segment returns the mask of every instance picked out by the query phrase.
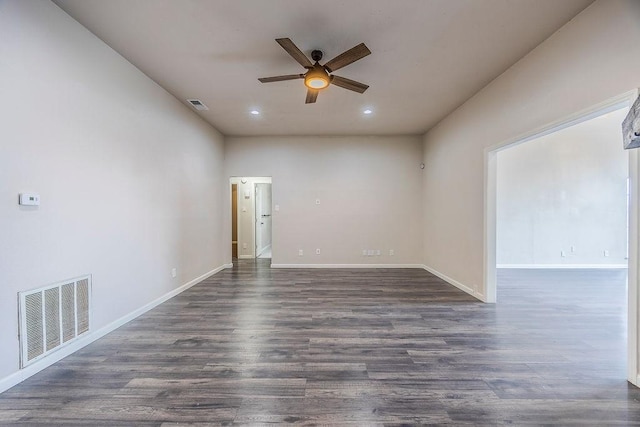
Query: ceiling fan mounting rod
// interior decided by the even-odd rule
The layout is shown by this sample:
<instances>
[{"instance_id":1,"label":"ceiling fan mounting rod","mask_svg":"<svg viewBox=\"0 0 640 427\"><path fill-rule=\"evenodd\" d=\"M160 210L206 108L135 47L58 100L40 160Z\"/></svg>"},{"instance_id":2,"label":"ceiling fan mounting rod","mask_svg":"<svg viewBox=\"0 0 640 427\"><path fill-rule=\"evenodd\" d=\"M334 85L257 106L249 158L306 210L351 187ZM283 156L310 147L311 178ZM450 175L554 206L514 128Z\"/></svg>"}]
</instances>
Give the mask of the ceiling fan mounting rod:
<instances>
[{"instance_id":1,"label":"ceiling fan mounting rod","mask_svg":"<svg viewBox=\"0 0 640 427\"><path fill-rule=\"evenodd\" d=\"M323 55L323 52L320 50L314 50L311 52L311 56L313 60L313 61L318 62L322 59Z\"/></svg>"}]
</instances>

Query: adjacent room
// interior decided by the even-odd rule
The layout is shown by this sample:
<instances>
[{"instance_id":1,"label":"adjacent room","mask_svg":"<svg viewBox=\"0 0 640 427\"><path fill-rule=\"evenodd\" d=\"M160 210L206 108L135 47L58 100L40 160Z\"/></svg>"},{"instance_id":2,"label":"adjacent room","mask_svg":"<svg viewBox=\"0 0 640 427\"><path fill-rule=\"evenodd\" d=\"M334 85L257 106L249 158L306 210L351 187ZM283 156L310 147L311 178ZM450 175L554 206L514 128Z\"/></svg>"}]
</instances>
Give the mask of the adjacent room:
<instances>
[{"instance_id":1,"label":"adjacent room","mask_svg":"<svg viewBox=\"0 0 640 427\"><path fill-rule=\"evenodd\" d=\"M582 367L589 366L588 370L591 375L607 376L611 379L626 377L627 343L628 179L628 151L622 150L620 126L628 112L627 107L602 112L523 142L510 145L497 152L496 260L497 264L497 300L502 308L532 314L530 318L521 315L521 328L530 328L531 336L542 335L550 342L556 342L555 351L565 360L579 359ZM547 371L552 364L541 363L534 366ZM563 376L571 370L563 361L564 369ZM546 329L541 326L548 322L554 325Z\"/></svg>"},{"instance_id":2,"label":"adjacent room","mask_svg":"<svg viewBox=\"0 0 640 427\"><path fill-rule=\"evenodd\" d=\"M0 425L441 425L637 424L640 420L639 316L640 177L638 88L640 84L640 2L633 0L352 0L194 1L0 0L0 379ZM605 127L608 151L586 150ZM559 140L558 135L573 129L583 133ZM564 296L554 294L570 274Z\"/></svg>"}]
</instances>

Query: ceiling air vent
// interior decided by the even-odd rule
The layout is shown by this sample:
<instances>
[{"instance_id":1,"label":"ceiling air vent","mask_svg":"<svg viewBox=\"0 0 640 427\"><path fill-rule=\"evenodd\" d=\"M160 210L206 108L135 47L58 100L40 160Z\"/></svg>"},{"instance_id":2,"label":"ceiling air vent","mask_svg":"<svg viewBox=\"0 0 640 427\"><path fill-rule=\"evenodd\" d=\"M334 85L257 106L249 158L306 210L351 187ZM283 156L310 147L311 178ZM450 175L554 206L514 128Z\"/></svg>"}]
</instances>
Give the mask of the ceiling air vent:
<instances>
[{"instance_id":1,"label":"ceiling air vent","mask_svg":"<svg viewBox=\"0 0 640 427\"><path fill-rule=\"evenodd\" d=\"M208 110L208 107L202 103L203 102L197 99L187 99L188 102L197 110L201 111Z\"/></svg>"}]
</instances>

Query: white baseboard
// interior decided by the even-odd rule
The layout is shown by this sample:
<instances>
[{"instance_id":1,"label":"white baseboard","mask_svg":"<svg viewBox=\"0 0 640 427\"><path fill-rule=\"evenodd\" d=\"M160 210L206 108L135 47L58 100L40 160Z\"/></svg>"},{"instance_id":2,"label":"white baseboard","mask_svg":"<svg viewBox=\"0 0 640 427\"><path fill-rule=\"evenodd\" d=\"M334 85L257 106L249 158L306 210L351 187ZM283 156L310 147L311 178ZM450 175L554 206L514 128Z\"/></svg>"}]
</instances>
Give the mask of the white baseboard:
<instances>
[{"instance_id":1,"label":"white baseboard","mask_svg":"<svg viewBox=\"0 0 640 427\"><path fill-rule=\"evenodd\" d=\"M66 346L37 362L6 377L0 379L0 394L39 372L62 359L70 355L93 342L127 323L175 296L183 292L196 284L226 268L230 268L233 264L225 264L200 276L190 281L126 315L95 331L88 333L67 346Z\"/></svg>"},{"instance_id":2,"label":"white baseboard","mask_svg":"<svg viewBox=\"0 0 640 427\"><path fill-rule=\"evenodd\" d=\"M502 269L626 269L628 264L497 264L495 268Z\"/></svg>"},{"instance_id":3,"label":"white baseboard","mask_svg":"<svg viewBox=\"0 0 640 427\"><path fill-rule=\"evenodd\" d=\"M367 269L368 268L372 269L377 268L416 268L423 269L423 264L271 264L271 268L305 269L312 268L322 269L337 268Z\"/></svg>"},{"instance_id":4,"label":"white baseboard","mask_svg":"<svg viewBox=\"0 0 640 427\"><path fill-rule=\"evenodd\" d=\"M421 267L425 270L429 272L455 287L486 303L484 295L480 292L476 291L472 288L428 266L422 265Z\"/></svg>"},{"instance_id":5,"label":"white baseboard","mask_svg":"<svg viewBox=\"0 0 640 427\"><path fill-rule=\"evenodd\" d=\"M255 256L251 255L240 255L239 254L238 259L255 259Z\"/></svg>"}]
</instances>

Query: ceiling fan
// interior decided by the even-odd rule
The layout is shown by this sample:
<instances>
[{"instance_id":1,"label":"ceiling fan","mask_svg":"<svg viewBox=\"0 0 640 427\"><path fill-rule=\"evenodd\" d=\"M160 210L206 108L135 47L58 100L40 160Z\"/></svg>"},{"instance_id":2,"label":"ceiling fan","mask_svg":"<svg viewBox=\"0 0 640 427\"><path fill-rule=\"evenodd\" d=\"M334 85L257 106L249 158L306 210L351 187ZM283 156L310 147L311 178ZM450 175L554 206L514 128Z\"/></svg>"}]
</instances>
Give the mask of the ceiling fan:
<instances>
[{"instance_id":1,"label":"ceiling fan","mask_svg":"<svg viewBox=\"0 0 640 427\"><path fill-rule=\"evenodd\" d=\"M303 74L295 74L261 78L257 79L263 83L276 82L281 81L299 79L304 79L304 83L307 88L306 104L315 103L318 95L319 91L327 87L331 84L360 93L364 93L369 86L359 82L332 74L333 72L354 62L372 53L363 42L346 51L327 62L323 65L318 64L323 56L323 52L319 50L313 50L311 56L315 63L312 63L302 51L288 38L278 38L276 40L290 56L309 71Z\"/></svg>"}]
</instances>

